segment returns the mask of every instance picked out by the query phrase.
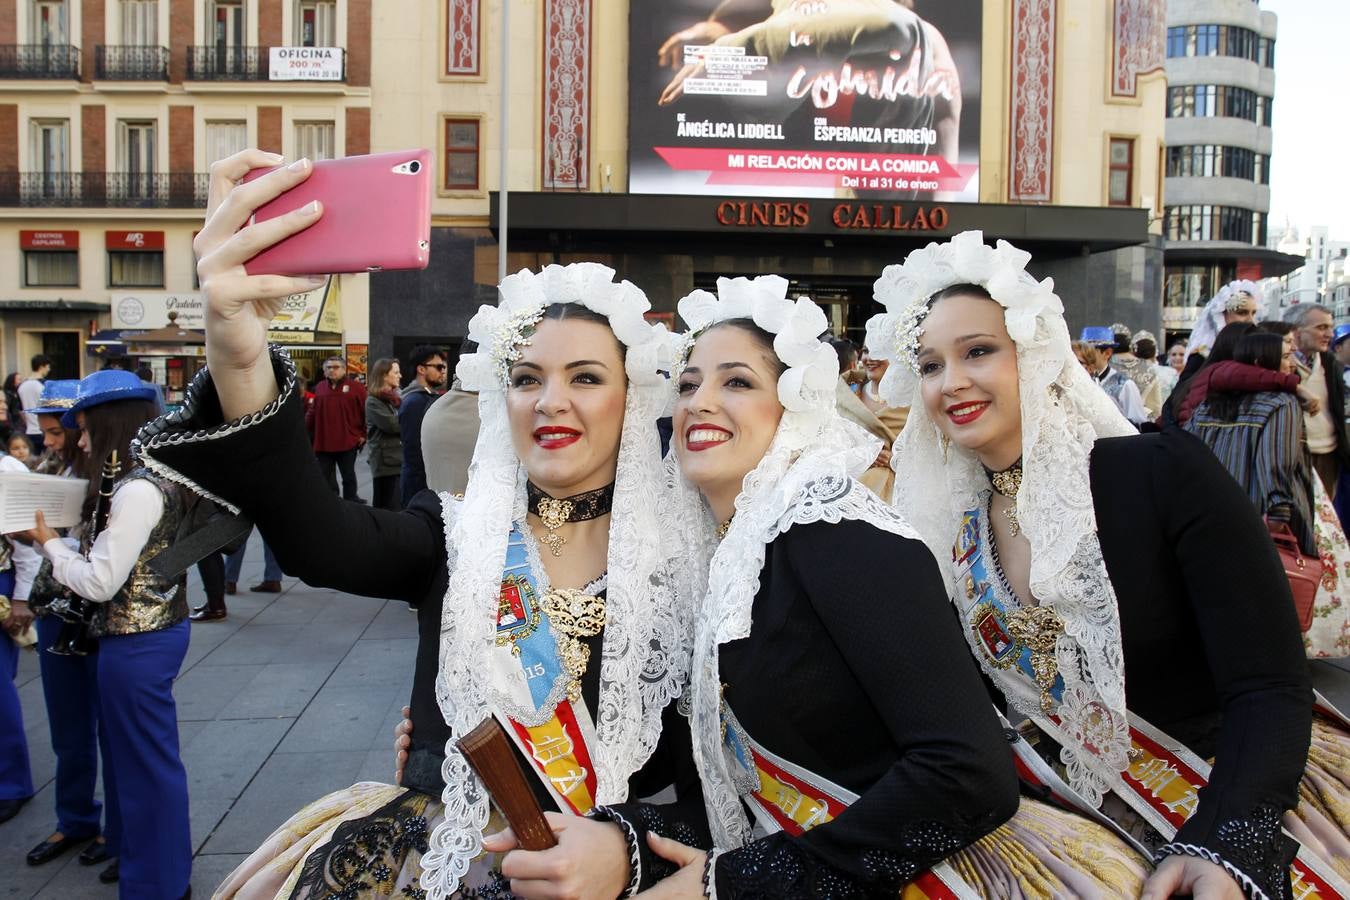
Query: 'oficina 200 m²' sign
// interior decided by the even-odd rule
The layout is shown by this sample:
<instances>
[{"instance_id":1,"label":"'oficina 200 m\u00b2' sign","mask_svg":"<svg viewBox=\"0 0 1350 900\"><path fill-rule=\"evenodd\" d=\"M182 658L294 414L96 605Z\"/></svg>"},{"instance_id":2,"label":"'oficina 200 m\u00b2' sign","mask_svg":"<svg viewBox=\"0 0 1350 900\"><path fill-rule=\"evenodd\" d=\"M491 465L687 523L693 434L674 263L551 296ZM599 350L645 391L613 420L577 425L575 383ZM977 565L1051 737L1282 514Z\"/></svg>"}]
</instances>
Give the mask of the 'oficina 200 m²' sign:
<instances>
[{"instance_id":1,"label":"'oficina 200 m\u00b2' sign","mask_svg":"<svg viewBox=\"0 0 1350 900\"><path fill-rule=\"evenodd\" d=\"M300 80L341 81L343 77L343 49L330 47L272 47L269 56L269 80Z\"/></svg>"}]
</instances>

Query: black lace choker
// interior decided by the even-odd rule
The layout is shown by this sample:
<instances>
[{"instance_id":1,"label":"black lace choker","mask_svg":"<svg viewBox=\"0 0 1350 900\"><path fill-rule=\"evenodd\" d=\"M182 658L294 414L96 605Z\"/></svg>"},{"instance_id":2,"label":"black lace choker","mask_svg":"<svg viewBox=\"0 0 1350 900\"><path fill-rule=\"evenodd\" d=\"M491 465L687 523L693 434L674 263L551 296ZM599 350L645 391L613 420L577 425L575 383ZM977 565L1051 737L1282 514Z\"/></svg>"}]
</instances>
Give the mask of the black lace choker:
<instances>
[{"instance_id":1,"label":"black lace choker","mask_svg":"<svg viewBox=\"0 0 1350 900\"><path fill-rule=\"evenodd\" d=\"M615 484L611 483L602 488L559 499L551 496L527 480L528 511L539 518L548 531L543 540L555 557L560 556L566 540L555 531L566 523L590 520L607 514L611 511Z\"/></svg>"}]
</instances>

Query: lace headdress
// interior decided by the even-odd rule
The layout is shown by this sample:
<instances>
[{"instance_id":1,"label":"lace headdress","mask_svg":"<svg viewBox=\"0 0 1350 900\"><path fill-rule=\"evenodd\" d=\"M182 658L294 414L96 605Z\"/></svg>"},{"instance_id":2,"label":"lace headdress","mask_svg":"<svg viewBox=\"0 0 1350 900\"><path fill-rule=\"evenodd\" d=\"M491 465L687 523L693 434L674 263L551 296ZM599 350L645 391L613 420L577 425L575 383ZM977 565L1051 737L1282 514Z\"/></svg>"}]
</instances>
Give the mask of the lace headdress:
<instances>
[{"instance_id":1,"label":"lace headdress","mask_svg":"<svg viewBox=\"0 0 1350 900\"><path fill-rule=\"evenodd\" d=\"M609 532L606 610L599 702L594 714L597 742L590 750L596 767L598 805L627 800L628 779L646 762L659 739L662 709L681 693L687 674L690 628L688 594L678 588L672 559L682 566L677 528L670 540L660 501L665 479L656 424L671 400L667 373L673 365L672 337L662 325L652 326L642 316L651 306L642 291L626 281L615 283L612 269L591 262L518 272L502 281L498 307L482 306L469 325L469 339L478 343L478 351L461 357L456 371L464 390L478 392L481 423L464 498L452 514L453 503L446 501L450 574L443 610L437 691L440 708L454 736L464 736L495 708L507 705L484 660L493 647L500 588L509 532L526 518L526 474L513 448L507 410L508 371L551 304L575 303L606 316L616 337L626 347L627 390ZM488 796L451 739L443 766L445 819L430 835L430 852L423 856L422 886L433 897L449 897L479 851L489 812Z\"/></svg>"},{"instance_id":2,"label":"lace headdress","mask_svg":"<svg viewBox=\"0 0 1350 900\"><path fill-rule=\"evenodd\" d=\"M1194 326L1187 345L1187 355L1198 352L1207 354L1224 325L1223 313L1240 309L1248 296L1256 304L1256 320L1264 316L1264 299L1258 284L1248 280L1235 280L1222 287L1203 309Z\"/></svg>"},{"instance_id":3,"label":"lace headdress","mask_svg":"<svg viewBox=\"0 0 1350 900\"><path fill-rule=\"evenodd\" d=\"M1072 785L1097 804L1110 776L1126 767L1128 740L1119 614L1100 548L1089 480L1089 455L1097 438L1138 434L1074 358L1059 296L1049 278L1038 283L1025 269L1031 255L1000 240L995 248L984 244L981 232L971 231L911 253L903 264L888 266L875 284L875 297L888 311L868 321L868 348L892 360L879 388L888 405L910 406L910 416L894 447L895 506L917 529L939 559L949 562L963 512L983 505L990 487L977 457L953 444L944 451L938 430L919 396L915 359L930 298L941 289L961 283L981 284L1004 309L1005 324L1016 347L1021 402L1023 477L1015 502L1018 520L1031 545L1030 588L1041 604L1052 608L1065 623L1055 654L1065 689L1058 713L1076 745L1063 747ZM996 683L1007 684L979 651L973 633L964 629L977 658ZM1040 714L1034 695L1021 697L1008 696L1024 715Z\"/></svg>"},{"instance_id":4,"label":"lace headdress","mask_svg":"<svg viewBox=\"0 0 1350 900\"><path fill-rule=\"evenodd\" d=\"M722 745L719 646L745 637L751 632L751 612L768 543L796 523L861 519L898 534L917 538L897 513L851 477L864 471L877 456L881 443L839 415L834 404L839 361L834 350L818 338L829 326L823 311L808 298L786 299L787 281L779 276L719 280L717 294L697 290L679 302L679 313L692 330L685 336L684 359L700 333L715 323L745 317L774 336L774 352L786 368L776 386L784 411L778 429L762 461L745 477L729 529L711 559L706 597L696 615L690 697L693 743L715 846L725 849L740 846L750 838L750 825ZM714 524L706 510L698 526L706 541Z\"/></svg>"}]
</instances>

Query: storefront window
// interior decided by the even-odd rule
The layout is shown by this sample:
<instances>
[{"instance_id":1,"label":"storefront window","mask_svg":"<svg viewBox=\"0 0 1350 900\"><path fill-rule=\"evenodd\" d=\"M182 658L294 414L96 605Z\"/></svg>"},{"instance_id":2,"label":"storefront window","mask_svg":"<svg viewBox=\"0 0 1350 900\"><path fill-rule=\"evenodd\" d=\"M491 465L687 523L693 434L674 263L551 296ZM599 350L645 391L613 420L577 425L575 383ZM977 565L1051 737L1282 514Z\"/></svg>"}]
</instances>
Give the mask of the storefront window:
<instances>
[{"instance_id":1,"label":"storefront window","mask_svg":"<svg viewBox=\"0 0 1350 900\"><path fill-rule=\"evenodd\" d=\"M27 250L23 252L24 260L24 287L79 287L78 251Z\"/></svg>"},{"instance_id":2,"label":"storefront window","mask_svg":"<svg viewBox=\"0 0 1350 900\"><path fill-rule=\"evenodd\" d=\"M164 274L163 251L119 251L109 250L108 254L109 268L109 287L134 288L155 287L160 288L164 287Z\"/></svg>"}]
</instances>

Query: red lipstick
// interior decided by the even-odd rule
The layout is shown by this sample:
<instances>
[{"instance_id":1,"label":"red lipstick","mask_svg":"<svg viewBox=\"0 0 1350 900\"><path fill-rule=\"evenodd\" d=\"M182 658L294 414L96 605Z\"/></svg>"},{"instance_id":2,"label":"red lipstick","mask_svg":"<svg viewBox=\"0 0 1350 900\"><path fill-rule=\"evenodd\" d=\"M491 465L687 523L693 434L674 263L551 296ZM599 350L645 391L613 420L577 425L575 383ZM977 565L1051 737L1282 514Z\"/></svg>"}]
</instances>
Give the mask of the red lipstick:
<instances>
[{"instance_id":1,"label":"red lipstick","mask_svg":"<svg viewBox=\"0 0 1350 900\"><path fill-rule=\"evenodd\" d=\"M949 407L944 411L955 425L964 425L972 423L977 420L991 404L987 401L959 403Z\"/></svg>"},{"instance_id":2,"label":"red lipstick","mask_svg":"<svg viewBox=\"0 0 1350 900\"><path fill-rule=\"evenodd\" d=\"M558 426L546 426L538 428L533 432L533 436L538 446L547 450L558 450L571 445L580 439L582 433L574 429Z\"/></svg>"},{"instance_id":3,"label":"red lipstick","mask_svg":"<svg viewBox=\"0 0 1350 900\"><path fill-rule=\"evenodd\" d=\"M732 436L732 432L719 426L704 424L697 424L689 427L686 432L685 443L686 449L692 452L699 452L727 442ZM709 440L705 438L697 440L692 439L693 435L702 432L712 432L726 436L725 438Z\"/></svg>"}]
</instances>

